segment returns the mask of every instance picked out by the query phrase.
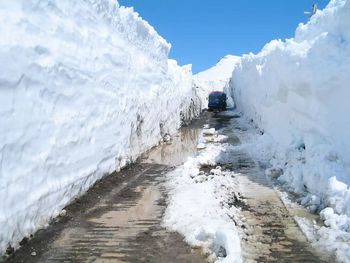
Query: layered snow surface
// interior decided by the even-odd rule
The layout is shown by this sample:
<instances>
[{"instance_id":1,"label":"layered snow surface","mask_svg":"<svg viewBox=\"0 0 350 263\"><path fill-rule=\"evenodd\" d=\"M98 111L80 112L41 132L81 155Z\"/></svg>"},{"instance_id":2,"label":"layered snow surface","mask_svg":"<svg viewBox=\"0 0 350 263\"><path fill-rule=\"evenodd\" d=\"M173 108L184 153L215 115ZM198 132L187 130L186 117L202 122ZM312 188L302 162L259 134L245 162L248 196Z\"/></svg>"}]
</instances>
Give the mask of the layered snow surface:
<instances>
[{"instance_id":1,"label":"layered snow surface","mask_svg":"<svg viewBox=\"0 0 350 263\"><path fill-rule=\"evenodd\" d=\"M267 44L260 53L244 55L234 71L230 84L230 90L239 109L258 126L264 135L252 143L252 152L264 157L271 162L271 169L267 171L268 176L274 171L282 171L279 179L287 187L303 196L301 202L315 212L320 212L327 228L321 228L315 236L319 244L336 253L341 262L350 262L350 155L350 120L347 116L350 112L350 88L350 0L331 0L325 9L316 13L307 24L300 24L295 33L295 37L284 41L275 40Z\"/></svg>"},{"instance_id":2,"label":"layered snow surface","mask_svg":"<svg viewBox=\"0 0 350 263\"><path fill-rule=\"evenodd\" d=\"M192 88L192 75L190 66L181 67L167 57L170 46L149 24L141 19L132 9L119 6L117 2L110 0L67 1L53 0L47 1L27 0L0 1L0 161L0 254L10 245L14 246L25 236L44 226L71 200L85 191L97 180L104 175L119 169L137 158L139 154L158 143L164 135L174 133L181 125L200 112L195 106L199 104Z\"/></svg>"}]
</instances>

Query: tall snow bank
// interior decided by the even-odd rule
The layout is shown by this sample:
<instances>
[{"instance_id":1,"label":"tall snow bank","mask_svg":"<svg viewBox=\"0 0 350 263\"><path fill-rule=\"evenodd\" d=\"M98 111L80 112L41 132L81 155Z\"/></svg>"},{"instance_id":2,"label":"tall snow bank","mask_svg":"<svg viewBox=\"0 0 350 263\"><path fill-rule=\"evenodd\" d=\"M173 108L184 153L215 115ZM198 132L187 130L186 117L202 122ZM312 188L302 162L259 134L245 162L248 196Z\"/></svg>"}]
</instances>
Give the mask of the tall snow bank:
<instances>
[{"instance_id":1,"label":"tall snow bank","mask_svg":"<svg viewBox=\"0 0 350 263\"><path fill-rule=\"evenodd\" d=\"M350 141L349 137L350 125L350 120L347 115L350 111L349 99L350 95L350 1L344 0L332 0L323 11L318 11L307 24L300 24L296 31L294 38L285 41L275 40L267 44L258 55L251 54L243 56L239 67L234 71L231 82L231 86L238 108L243 111L246 116L254 121L265 133L263 138L271 142L262 149L267 152L273 166L277 168L282 168L284 172L279 179L286 183L295 191L301 193L309 193L302 202L316 212L330 206L332 213L323 213L326 224L338 230L350 232ZM338 254L342 260L350 261L350 255L348 251L346 256ZM350 235L340 237L345 243L350 241Z\"/></svg>"},{"instance_id":2,"label":"tall snow bank","mask_svg":"<svg viewBox=\"0 0 350 263\"><path fill-rule=\"evenodd\" d=\"M212 91L223 91L230 92L229 86L229 82L231 78L233 72L236 66L240 62L240 57L235 56L231 55L227 55L220 60L216 65L206 70L194 75L194 83L197 88L198 93L202 103L203 103L203 108L207 108L208 102L208 94ZM229 106L233 106L233 102L231 99L227 102ZM232 97L228 96L230 98Z\"/></svg>"},{"instance_id":3,"label":"tall snow bank","mask_svg":"<svg viewBox=\"0 0 350 263\"><path fill-rule=\"evenodd\" d=\"M169 44L155 32L153 28L129 8L121 7L113 0L59 1L19 0L0 2L0 162L0 253L4 252L8 245L14 245L23 237L42 227L75 197L86 190L103 175L119 169L135 159L139 154L157 143L166 134L174 133L184 121L191 119L198 111L192 88L192 75L190 67L179 67L175 61L168 60Z\"/></svg>"}]
</instances>

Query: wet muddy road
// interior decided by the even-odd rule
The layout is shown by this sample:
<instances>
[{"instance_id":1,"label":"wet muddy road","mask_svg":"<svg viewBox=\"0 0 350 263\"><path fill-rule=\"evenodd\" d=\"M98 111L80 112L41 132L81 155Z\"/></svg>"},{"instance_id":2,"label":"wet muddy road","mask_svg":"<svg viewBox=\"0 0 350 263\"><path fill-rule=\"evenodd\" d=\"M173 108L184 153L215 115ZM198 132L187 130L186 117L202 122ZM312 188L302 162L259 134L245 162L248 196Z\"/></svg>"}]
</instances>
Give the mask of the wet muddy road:
<instances>
[{"instance_id":1,"label":"wet muddy road","mask_svg":"<svg viewBox=\"0 0 350 263\"><path fill-rule=\"evenodd\" d=\"M309 220L320 221L318 216L310 213L307 209L299 205L295 201L295 196L291 193L286 192L276 180L265 177L265 164L260 164L259 161L252 159L244 149L240 147L231 147L223 154L228 162L220 165L226 170L233 172L236 187L232 204L241 210L238 215L239 220L235 222L239 231L244 262L276 262L281 263L288 262L334 262L331 256L320 251L311 245L299 227L295 219L295 216L303 217ZM250 127L245 123L239 120L240 116L235 114L221 115L213 116L207 120L211 128L213 127L219 131L219 134L223 134L229 137L228 142L231 146L239 146L247 140L246 134ZM285 203L286 200L292 203Z\"/></svg>"},{"instance_id":2,"label":"wet muddy road","mask_svg":"<svg viewBox=\"0 0 350 263\"><path fill-rule=\"evenodd\" d=\"M197 250L190 248L179 234L167 232L161 225L162 218L166 205L166 192L164 188L164 174L172 170L185 161L187 157L196 153L196 148L202 120L198 120L190 126L182 128L180 132L172 138L172 144L163 144L144 154L139 162L119 172L106 177L97 183L89 191L66 208L66 215L58 218L52 223L48 229L38 231L29 242L23 241L23 246L13 255L8 258L6 262L195 262L205 262L205 257Z\"/></svg>"},{"instance_id":3,"label":"wet muddy road","mask_svg":"<svg viewBox=\"0 0 350 263\"><path fill-rule=\"evenodd\" d=\"M200 253L200 249L193 249L183 242L183 237L178 234L166 231L162 226L162 217L166 207L167 193L164 183L165 174L184 162L188 156L196 155L198 139L204 124L219 131L219 133L228 136L228 144L238 145L246 129L237 121L238 115L223 115L206 112L201 118L189 126L183 128L172 140L172 144L163 144L144 154L140 161L118 173L108 176L99 182L85 194L66 208L67 214L56 219L47 229L38 231L30 241L24 240L20 249L5 261L10 262L206 262L206 257ZM279 197L279 190L265 178L263 169L244 153L239 151L231 151L232 163L225 164L224 168L236 172L239 187L234 205L241 208L239 228L244 262L331 262L328 257L323 257L311 247L293 219L293 211L288 210ZM300 208L306 215L312 217L308 212Z\"/></svg>"}]
</instances>

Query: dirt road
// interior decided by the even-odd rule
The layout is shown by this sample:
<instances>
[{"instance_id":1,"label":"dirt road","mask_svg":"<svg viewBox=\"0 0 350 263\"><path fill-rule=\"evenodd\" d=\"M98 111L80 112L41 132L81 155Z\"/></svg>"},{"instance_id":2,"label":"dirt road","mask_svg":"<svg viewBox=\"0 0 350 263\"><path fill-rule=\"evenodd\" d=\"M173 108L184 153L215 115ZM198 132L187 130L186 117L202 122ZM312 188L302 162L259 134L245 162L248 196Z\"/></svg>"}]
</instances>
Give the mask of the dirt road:
<instances>
[{"instance_id":1,"label":"dirt road","mask_svg":"<svg viewBox=\"0 0 350 263\"><path fill-rule=\"evenodd\" d=\"M183 237L178 234L168 232L161 224L164 211L166 207L167 193L164 183L165 174L184 162L188 156L196 155L196 148L201 129L205 123L229 137L228 142L235 145L241 143L239 138L246 130L237 122L236 117L205 112L201 118L189 126L182 128L178 135L174 136L171 144L163 144L144 154L140 161L118 173L108 176L98 183L85 194L66 208L67 214L56 219L47 229L38 231L30 241L24 240L20 249L4 261L11 262L206 262L206 257L200 253L200 249L193 249L183 242ZM279 190L264 177L263 169L247 156L239 152L232 154L232 163L225 168L241 173L237 178L240 186L236 193L241 199L234 204L241 208L241 222L240 229L242 250L246 262L331 262L329 258L322 256L313 249L295 223L292 212L285 207L279 196Z\"/></svg>"}]
</instances>

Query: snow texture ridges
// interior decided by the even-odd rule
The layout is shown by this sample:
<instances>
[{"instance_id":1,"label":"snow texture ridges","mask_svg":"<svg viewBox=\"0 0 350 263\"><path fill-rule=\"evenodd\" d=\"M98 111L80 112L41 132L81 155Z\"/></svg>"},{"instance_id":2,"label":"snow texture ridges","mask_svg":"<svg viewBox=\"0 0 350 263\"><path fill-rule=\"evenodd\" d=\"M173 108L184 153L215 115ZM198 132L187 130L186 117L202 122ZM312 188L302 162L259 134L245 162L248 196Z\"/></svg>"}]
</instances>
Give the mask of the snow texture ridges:
<instances>
[{"instance_id":1,"label":"snow texture ridges","mask_svg":"<svg viewBox=\"0 0 350 263\"><path fill-rule=\"evenodd\" d=\"M47 225L50 219L58 215L61 209L79 195L85 192L95 181L135 160L142 152L157 144L164 135L174 133L181 125L199 113L198 104L192 85L192 75L190 66L180 67L174 60L168 60L169 45L152 27L129 8L125 8L111 0L66 1L52 0L45 1L33 0L27 1L19 0L0 2L0 68L0 139L0 252L3 253L8 245L15 246L20 239Z\"/></svg>"}]
</instances>

